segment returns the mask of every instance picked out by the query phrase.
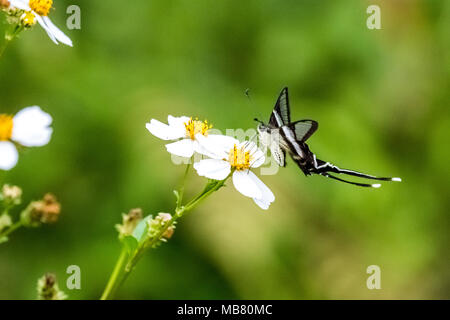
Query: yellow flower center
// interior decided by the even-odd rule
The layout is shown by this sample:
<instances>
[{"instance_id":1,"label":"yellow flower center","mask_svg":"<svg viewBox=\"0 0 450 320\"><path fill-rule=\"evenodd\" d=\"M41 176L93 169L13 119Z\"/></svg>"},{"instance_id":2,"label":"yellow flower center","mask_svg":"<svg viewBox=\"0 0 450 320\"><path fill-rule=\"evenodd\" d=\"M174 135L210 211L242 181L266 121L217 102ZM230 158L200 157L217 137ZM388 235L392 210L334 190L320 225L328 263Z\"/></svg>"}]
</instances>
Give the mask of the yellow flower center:
<instances>
[{"instance_id":1,"label":"yellow flower center","mask_svg":"<svg viewBox=\"0 0 450 320\"><path fill-rule=\"evenodd\" d=\"M33 26L36 22L35 19L35 15L31 12L25 12L21 17L22 22L25 27L29 27Z\"/></svg>"},{"instance_id":2,"label":"yellow flower center","mask_svg":"<svg viewBox=\"0 0 450 320\"><path fill-rule=\"evenodd\" d=\"M190 139L194 140L197 133L201 133L202 135L207 136L208 134L208 130L212 128L212 127L213 126L208 124L207 119L203 122L198 120L197 117L194 121L191 117L190 120L186 123L184 123L186 131L186 137L190 138Z\"/></svg>"},{"instance_id":3,"label":"yellow flower center","mask_svg":"<svg viewBox=\"0 0 450 320\"><path fill-rule=\"evenodd\" d=\"M51 8L52 8L53 0L29 0L29 5L32 10L41 16L46 16L48 15Z\"/></svg>"},{"instance_id":4,"label":"yellow flower center","mask_svg":"<svg viewBox=\"0 0 450 320\"><path fill-rule=\"evenodd\" d=\"M245 170L250 168L251 164L250 165L251 159L250 152L246 151L244 147L240 148L238 148L235 144L233 148L233 149L230 150L228 160L231 166L237 170Z\"/></svg>"},{"instance_id":5,"label":"yellow flower center","mask_svg":"<svg viewBox=\"0 0 450 320\"><path fill-rule=\"evenodd\" d=\"M5 114L0 114L0 141L6 141L10 139L12 135L13 123L13 117Z\"/></svg>"}]
</instances>

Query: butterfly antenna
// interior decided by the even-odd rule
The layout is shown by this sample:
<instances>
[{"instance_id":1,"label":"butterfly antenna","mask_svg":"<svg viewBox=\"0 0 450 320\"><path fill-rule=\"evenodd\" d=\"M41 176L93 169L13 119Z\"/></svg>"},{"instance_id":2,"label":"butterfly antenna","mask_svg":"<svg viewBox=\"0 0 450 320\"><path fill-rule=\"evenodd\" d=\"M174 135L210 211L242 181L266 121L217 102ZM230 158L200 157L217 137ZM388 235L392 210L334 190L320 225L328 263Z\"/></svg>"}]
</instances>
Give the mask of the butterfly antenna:
<instances>
[{"instance_id":1,"label":"butterfly antenna","mask_svg":"<svg viewBox=\"0 0 450 320\"><path fill-rule=\"evenodd\" d=\"M260 110L254 106L253 101L250 95L250 88L247 88L244 93L248 99L250 103L257 111L259 119L258 118L254 118L254 120L260 123L264 123L262 122L264 121L258 120L262 118L261 111L262 110Z\"/></svg>"},{"instance_id":2,"label":"butterfly antenna","mask_svg":"<svg viewBox=\"0 0 450 320\"><path fill-rule=\"evenodd\" d=\"M381 187L381 184L367 184L354 182L342 179L339 178L334 176L327 173L321 173L322 176L336 180L342 182L358 186L363 187L368 187L377 188Z\"/></svg>"}]
</instances>

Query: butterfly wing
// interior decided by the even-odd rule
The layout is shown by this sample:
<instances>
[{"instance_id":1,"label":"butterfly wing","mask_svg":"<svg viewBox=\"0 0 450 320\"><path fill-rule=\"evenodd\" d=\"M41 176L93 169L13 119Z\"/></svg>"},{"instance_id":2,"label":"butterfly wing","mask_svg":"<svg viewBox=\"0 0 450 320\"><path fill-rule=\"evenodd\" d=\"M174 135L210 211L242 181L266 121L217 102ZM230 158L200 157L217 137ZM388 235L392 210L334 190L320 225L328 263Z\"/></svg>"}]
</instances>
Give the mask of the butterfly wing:
<instances>
[{"instance_id":1,"label":"butterfly wing","mask_svg":"<svg viewBox=\"0 0 450 320\"><path fill-rule=\"evenodd\" d=\"M270 129L269 131L265 131L259 130L259 140L260 144L264 147L264 153L266 153L268 148L270 149L271 155L274 159L277 164L284 167L286 165L285 160L285 152L282 148L280 144L282 142L282 138L280 134L280 129L276 128L274 129Z\"/></svg>"},{"instance_id":2,"label":"butterfly wing","mask_svg":"<svg viewBox=\"0 0 450 320\"><path fill-rule=\"evenodd\" d=\"M287 124L287 125L294 134L296 141L301 142L306 142L318 128L318 124L316 121L312 120L301 120L299 121L295 121L297 122Z\"/></svg>"},{"instance_id":3,"label":"butterfly wing","mask_svg":"<svg viewBox=\"0 0 450 320\"><path fill-rule=\"evenodd\" d=\"M269 121L269 125L273 127L280 127L290 123L290 109L288 92L288 88L286 87L282 89L282 90L278 98L272 113Z\"/></svg>"},{"instance_id":4,"label":"butterfly wing","mask_svg":"<svg viewBox=\"0 0 450 320\"><path fill-rule=\"evenodd\" d=\"M274 159L279 166L284 167L286 166L286 162L285 160L286 156L286 152L282 149L281 149L279 144L275 143L272 143L271 147L270 145L271 154Z\"/></svg>"}]
</instances>

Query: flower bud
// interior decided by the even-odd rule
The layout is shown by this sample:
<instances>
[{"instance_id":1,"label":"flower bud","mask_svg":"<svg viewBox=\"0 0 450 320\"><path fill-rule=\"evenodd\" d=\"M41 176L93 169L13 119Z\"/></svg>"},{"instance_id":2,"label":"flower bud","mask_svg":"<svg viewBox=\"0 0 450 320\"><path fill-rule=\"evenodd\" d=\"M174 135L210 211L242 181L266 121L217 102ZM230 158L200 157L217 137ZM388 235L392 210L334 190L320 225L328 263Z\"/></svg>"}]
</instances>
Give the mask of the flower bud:
<instances>
[{"instance_id":1,"label":"flower bud","mask_svg":"<svg viewBox=\"0 0 450 320\"><path fill-rule=\"evenodd\" d=\"M10 2L7 0L0 0L0 9L6 9L10 7Z\"/></svg>"},{"instance_id":2,"label":"flower bud","mask_svg":"<svg viewBox=\"0 0 450 320\"><path fill-rule=\"evenodd\" d=\"M173 234L175 229L174 223L175 222L171 223L172 217L169 213L159 213L156 217L152 219L148 222L148 227L149 225L148 231L149 239L153 240L160 235L162 231L166 228L161 237L160 241L155 242L152 247L155 247L159 245L161 241L165 242L167 239L171 238ZM167 224L171 224L168 226L167 228Z\"/></svg>"},{"instance_id":3,"label":"flower bud","mask_svg":"<svg viewBox=\"0 0 450 320\"><path fill-rule=\"evenodd\" d=\"M11 186L6 184L2 186L2 190L0 196L1 199L4 203L6 207L17 205L21 203L22 191L21 187L15 186Z\"/></svg>"},{"instance_id":4,"label":"flower bud","mask_svg":"<svg viewBox=\"0 0 450 320\"><path fill-rule=\"evenodd\" d=\"M56 276L51 273L47 273L38 280L37 288L38 294L38 300L65 300L68 296L60 290L56 281Z\"/></svg>"},{"instance_id":5,"label":"flower bud","mask_svg":"<svg viewBox=\"0 0 450 320\"><path fill-rule=\"evenodd\" d=\"M170 239L174 233L175 229L175 227L173 224L171 227L170 225L164 233L163 236L164 239Z\"/></svg>"},{"instance_id":6,"label":"flower bud","mask_svg":"<svg viewBox=\"0 0 450 320\"><path fill-rule=\"evenodd\" d=\"M2 9L6 14L6 19L7 23L13 25L17 25L21 23L20 18L21 16L24 12L24 10L19 9L10 5L10 2L7 0L0 0L0 9ZM5 37L11 37L11 34L7 33L6 32Z\"/></svg>"},{"instance_id":7,"label":"flower bud","mask_svg":"<svg viewBox=\"0 0 450 320\"><path fill-rule=\"evenodd\" d=\"M26 12L21 15L20 20L22 24L25 28L30 28L36 24L36 16L31 12Z\"/></svg>"},{"instance_id":8,"label":"flower bud","mask_svg":"<svg viewBox=\"0 0 450 320\"><path fill-rule=\"evenodd\" d=\"M61 206L54 195L47 193L42 200L38 201L31 202L28 206L22 213L21 218L25 226L37 227L41 224L46 224L55 223L58 219L60 214Z\"/></svg>"},{"instance_id":9,"label":"flower bud","mask_svg":"<svg viewBox=\"0 0 450 320\"><path fill-rule=\"evenodd\" d=\"M117 224L116 227L119 233L119 238L121 239L126 236L132 235L132 234L138 223L142 220L143 216L143 212L141 208L137 208L135 209L131 209L128 214L122 214L122 224Z\"/></svg>"},{"instance_id":10,"label":"flower bud","mask_svg":"<svg viewBox=\"0 0 450 320\"><path fill-rule=\"evenodd\" d=\"M4 229L12 225L12 221L10 216L8 215L10 214L5 213L0 216L0 232Z\"/></svg>"}]
</instances>

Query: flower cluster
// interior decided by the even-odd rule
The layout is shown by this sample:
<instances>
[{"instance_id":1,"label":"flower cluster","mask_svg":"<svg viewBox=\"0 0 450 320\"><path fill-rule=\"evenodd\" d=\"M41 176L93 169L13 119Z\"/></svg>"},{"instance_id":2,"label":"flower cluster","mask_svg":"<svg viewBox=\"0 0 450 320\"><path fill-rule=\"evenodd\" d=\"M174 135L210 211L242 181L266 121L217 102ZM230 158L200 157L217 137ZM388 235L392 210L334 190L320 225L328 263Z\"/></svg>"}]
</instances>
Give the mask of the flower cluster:
<instances>
[{"instance_id":1,"label":"flower cluster","mask_svg":"<svg viewBox=\"0 0 450 320\"><path fill-rule=\"evenodd\" d=\"M23 211L21 215L21 219L26 226L35 227L39 226L42 224L49 224L54 223L58 220L60 213L61 209L61 205L53 194L48 193L44 196L42 200L36 201L31 202L27 208Z\"/></svg>"},{"instance_id":2,"label":"flower cluster","mask_svg":"<svg viewBox=\"0 0 450 320\"><path fill-rule=\"evenodd\" d=\"M72 40L57 27L53 23L48 16L49 15L53 5L53 0L1 0L1 9L8 14L8 23L16 27L13 33L9 35L11 41L21 30L30 28L38 22L46 32L52 41L57 44L60 42L69 46L72 46Z\"/></svg>"},{"instance_id":3,"label":"flower cluster","mask_svg":"<svg viewBox=\"0 0 450 320\"><path fill-rule=\"evenodd\" d=\"M233 185L242 195L252 198L257 205L266 211L275 198L272 192L250 169L261 167L265 161L264 154L253 141L239 141L232 137L220 135L207 134L211 127L206 120L204 122L188 117L175 117L168 115L168 125L154 119L147 123L146 128L155 136L164 140L178 140L166 145L167 151L173 155L190 158L196 152L207 158L194 163L194 168L199 175L210 179L222 181L232 176Z\"/></svg>"},{"instance_id":4,"label":"flower cluster","mask_svg":"<svg viewBox=\"0 0 450 320\"><path fill-rule=\"evenodd\" d=\"M143 219L143 214L142 209L138 208L135 209L131 209L128 214L122 214L122 224L118 224L117 223L116 228L119 233L119 239L123 239L127 236L131 236L138 223Z\"/></svg>"},{"instance_id":5,"label":"flower cluster","mask_svg":"<svg viewBox=\"0 0 450 320\"><path fill-rule=\"evenodd\" d=\"M0 216L0 243L8 242L8 237L12 232L21 227L37 227L43 224L49 224L54 223L58 220L61 210L61 206L54 195L48 193L40 200L30 202L21 212L19 216L18 221L14 222L10 214L10 210L20 205L22 201L22 189L17 186L4 185L1 190L0 195L0 207L2 207L2 213Z\"/></svg>"},{"instance_id":6,"label":"flower cluster","mask_svg":"<svg viewBox=\"0 0 450 320\"><path fill-rule=\"evenodd\" d=\"M159 213L156 217L147 221L148 227L148 238L152 240L154 239L158 239L159 234L161 234L160 240L164 242L171 238L175 230L175 226L171 223L172 219L171 214L167 213ZM157 241L153 243L150 245L154 247L159 245L160 241Z\"/></svg>"},{"instance_id":7,"label":"flower cluster","mask_svg":"<svg viewBox=\"0 0 450 320\"><path fill-rule=\"evenodd\" d=\"M39 279L37 285L38 300L63 300L67 299L67 295L62 291L60 290L56 280L56 276L51 273L47 273Z\"/></svg>"}]
</instances>

